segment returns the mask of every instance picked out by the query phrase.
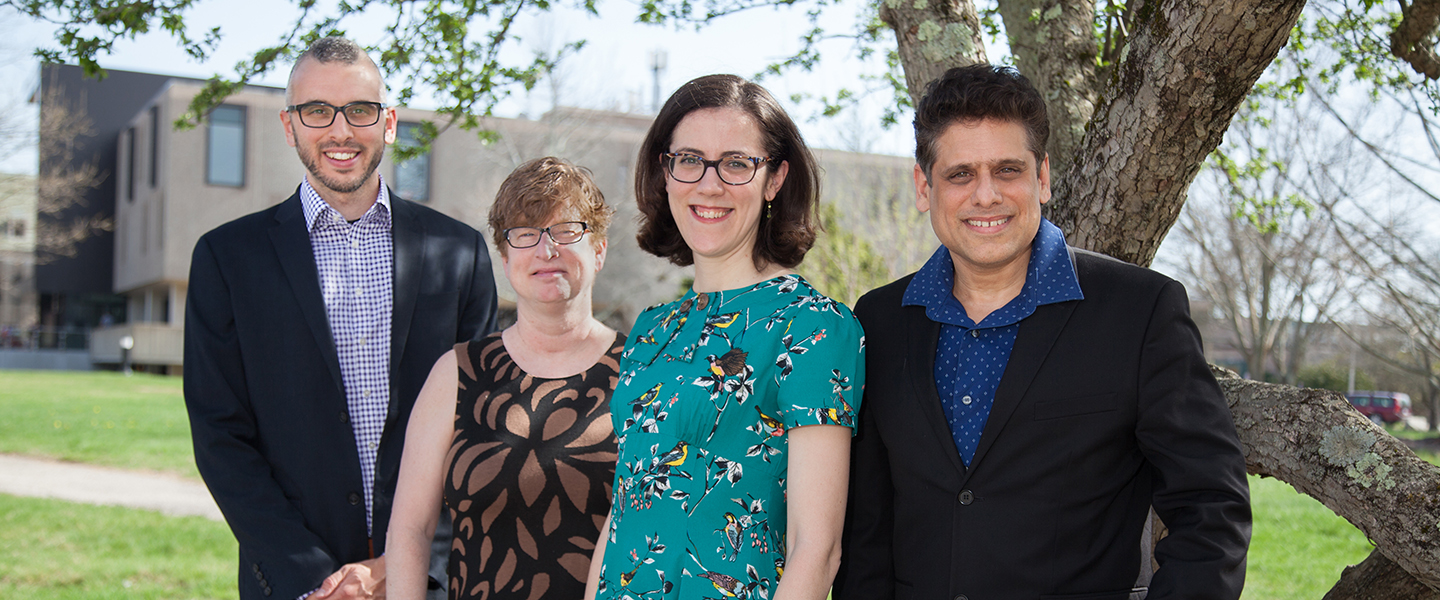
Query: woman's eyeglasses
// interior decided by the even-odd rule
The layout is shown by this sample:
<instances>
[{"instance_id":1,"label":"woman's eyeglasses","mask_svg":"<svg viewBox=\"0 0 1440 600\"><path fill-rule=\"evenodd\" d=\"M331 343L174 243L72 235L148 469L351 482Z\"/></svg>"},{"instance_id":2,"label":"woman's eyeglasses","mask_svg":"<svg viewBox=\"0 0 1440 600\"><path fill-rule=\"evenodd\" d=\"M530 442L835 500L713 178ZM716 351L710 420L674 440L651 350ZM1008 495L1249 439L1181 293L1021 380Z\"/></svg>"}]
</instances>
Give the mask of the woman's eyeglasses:
<instances>
[{"instance_id":1,"label":"woman's eyeglasses","mask_svg":"<svg viewBox=\"0 0 1440 600\"><path fill-rule=\"evenodd\" d=\"M681 183L695 183L702 179L707 169L714 168L722 182L731 185L745 185L753 180L760 164L772 159L765 157L754 157L739 155L729 156L716 160L706 160L692 153L662 153L660 159L671 177Z\"/></svg>"},{"instance_id":2,"label":"woman's eyeglasses","mask_svg":"<svg viewBox=\"0 0 1440 600\"><path fill-rule=\"evenodd\" d=\"M504 230L505 238L507 242L512 248L521 249L533 247L540 243L542 234L547 234L554 243L562 245L573 244L580 241L588 229L588 223L578 221L557 223L545 228L525 227L515 227Z\"/></svg>"}]
</instances>

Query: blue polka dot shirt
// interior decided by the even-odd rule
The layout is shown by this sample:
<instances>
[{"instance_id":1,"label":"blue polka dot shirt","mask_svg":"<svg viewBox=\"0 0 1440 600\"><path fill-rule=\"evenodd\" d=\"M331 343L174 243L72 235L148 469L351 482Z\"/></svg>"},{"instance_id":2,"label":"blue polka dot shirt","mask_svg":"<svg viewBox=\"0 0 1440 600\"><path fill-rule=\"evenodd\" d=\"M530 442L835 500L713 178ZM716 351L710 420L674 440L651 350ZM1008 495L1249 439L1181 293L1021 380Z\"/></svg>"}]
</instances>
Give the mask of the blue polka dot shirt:
<instances>
[{"instance_id":1,"label":"blue polka dot shirt","mask_svg":"<svg viewBox=\"0 0 1440 600\"><path fill-rule=\"evenodd\" d=\"M942 324L933 370L943 411L960 455L966 466L970 465L994 402L995 393L1014 346L1020 321L1030 316L1041 305L1083 299L1077 276L1062 233L1057 226L1042 218L1029 260L1025 284L1020 294L1004 306L988 315L978 324L972 321L952 292L954 280L953 261L948 249L942 245L916 274L906 289L901 305L924 306L928 318Z\"/></svg>"}]
</instances>

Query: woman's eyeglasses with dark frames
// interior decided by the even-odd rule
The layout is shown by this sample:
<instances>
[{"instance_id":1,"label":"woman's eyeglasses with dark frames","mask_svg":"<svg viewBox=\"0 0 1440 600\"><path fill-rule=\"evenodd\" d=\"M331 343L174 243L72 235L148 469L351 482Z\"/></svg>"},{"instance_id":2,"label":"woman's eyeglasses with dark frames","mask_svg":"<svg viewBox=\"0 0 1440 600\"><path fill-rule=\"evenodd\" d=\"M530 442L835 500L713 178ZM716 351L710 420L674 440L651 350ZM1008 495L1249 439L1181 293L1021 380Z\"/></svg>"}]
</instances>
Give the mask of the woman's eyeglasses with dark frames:
<instances>
[{"instance_id":1,"label":"woman's eyeglasses with dark frames","mask_svg":"<svg viewBox=\"0 0 1440 600\"><path fill-rule=\"evenodd\" d=\"M772 160L767 157L755 157L739 155L729 156L716 160L707 160L693 154L683 153L664 153L659 158L671 177L681 183L696 183L702 179L707 169L714 168L723 183L737 186L747 184L753 180L760 164Z\"/></svg>"},{"instance_id":2,"label":"woman's eyeglasses with dark frames","mask_svg":"<svg viewBox=\"0 0 1440 600\"><path fill-rule=\"evenodd\" d=\"M554 243L561 245L570 245L580 241L588 230L588 224L584 222L560 222L545 228L525 227L514 227L504 230L506 242L513 248L520 249L533 247L540 243L542 234L547 234Z\"/></svg>"}]
</instances>

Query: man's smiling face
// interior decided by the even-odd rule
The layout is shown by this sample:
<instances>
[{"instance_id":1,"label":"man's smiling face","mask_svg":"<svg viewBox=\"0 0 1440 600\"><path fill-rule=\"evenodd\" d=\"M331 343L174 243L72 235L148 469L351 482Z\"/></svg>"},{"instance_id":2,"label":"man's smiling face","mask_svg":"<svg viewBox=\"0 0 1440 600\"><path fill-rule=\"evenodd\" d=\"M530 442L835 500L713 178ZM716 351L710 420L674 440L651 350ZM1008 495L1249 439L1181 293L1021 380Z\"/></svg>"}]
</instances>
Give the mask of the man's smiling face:
<instances>
[{"instance_id":1,"label":"man's smiling face","mask_svg":"<svg viewBox=\"0 0 1440 600\"><path fill-rule=\"evenodd\" d=\"M324 198L334 193L342 195L354 193L376 179L376 170L383 156L385 146L395 140L397 122L394 110L386 108L377 124L366 127L353 126L339 113L328 127L314 128L303 125L297 115L287 111L281 113L288 143L295 148L310 175L311 183ZM377 68L367 58L351 63L334 62L324 63L308 59L296 67L289 86L289 104L296 105L312 102L325 102L337 108L356 101L382 102L382 85Z\"/></svg>"},{"instance_id":2,"label":"man's smiling face","mask_svg":"<svg viewBox=\"0 0 1440 600\"><path fill-rule=\"evenodd\" d=\"M914 172L918 210L930 213L932 226L937 236L950 252L957 271L979 275L1000 272L1012 273L1015 268L1023 275L1041 218L1041 206L1051 198L1048 159L1038 163L1028 146L1026 132L1022 124L994 119L952 123L935 142L935 159L928 178L918 164Z\"/></svg>"}]
</instances>

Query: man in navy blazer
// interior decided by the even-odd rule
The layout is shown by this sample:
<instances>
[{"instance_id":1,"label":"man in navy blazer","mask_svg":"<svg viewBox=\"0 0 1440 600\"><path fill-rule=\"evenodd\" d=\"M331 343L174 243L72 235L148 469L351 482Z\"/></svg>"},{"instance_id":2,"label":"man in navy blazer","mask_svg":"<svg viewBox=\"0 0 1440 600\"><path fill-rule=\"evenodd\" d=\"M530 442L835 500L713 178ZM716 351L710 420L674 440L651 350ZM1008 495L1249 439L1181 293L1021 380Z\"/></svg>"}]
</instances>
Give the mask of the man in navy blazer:
<instances>
[{"instance_id":1,"label":"man in navy blazer","mask_svg":"<svg viewBox=\"0 0 1440 600\"><path fill-rule=\"evenodd\" d=\"M1051 195L1044 98L1014 69L981 64L951 70L931 84L916 110L917 162L914 174L918 206L943 244L920 271L866 294L854 308L867 333L867 382L852 459L842 564L834 589L835 600L1037 599L1115 600L1191 598L1236 599L1243 585L1250 516L1244 458L1225 399L1208 370L1182 285L1149 270L1067 246L1060 230L1040 215ZM1169 530L1149 558L1147 524L1151 507Z\"/></svg>"},{"instance_id":2,"label":"man in navy blazer","mask_svg":"<svg viewBox=\"0 0 1440 600\"><path fill-rule=\"evenodd\" d=\"M395 141L396 113L383 104L384 87L377 67L357 44L341 38L325 38L312 45L294 64L280 121L308 171L296 194L280 204L223 225L202 236L193 252L186 312L184 389L199 470L239 542L240 598L318 599L383 597L385 537L407 423L416 398L434 362L456 343L479 338L492 329L495 307L492 273L484 237L471 228L428 208L392 196L376 170L386 145ZM436 583L445 581L443 556L432 571Z\"/></svg>"}]
</instances>

